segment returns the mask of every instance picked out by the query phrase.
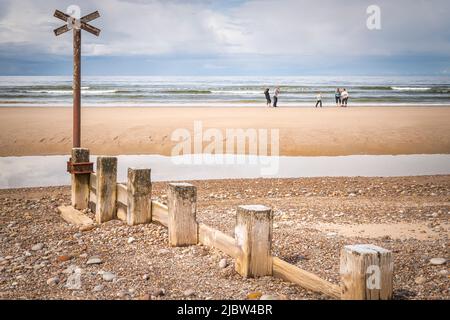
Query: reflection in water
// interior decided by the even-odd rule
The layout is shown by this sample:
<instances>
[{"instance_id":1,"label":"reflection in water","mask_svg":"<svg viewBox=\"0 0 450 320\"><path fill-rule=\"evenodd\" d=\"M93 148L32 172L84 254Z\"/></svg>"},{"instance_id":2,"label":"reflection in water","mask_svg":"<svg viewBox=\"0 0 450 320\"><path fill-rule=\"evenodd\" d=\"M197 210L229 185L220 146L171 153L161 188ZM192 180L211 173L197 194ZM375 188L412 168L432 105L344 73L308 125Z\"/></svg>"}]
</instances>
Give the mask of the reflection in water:
<instances>
[{"instance_id":1,"label":"reflection in water","mask_svg":"<svg viewBox=\"0 0 450 320\"><path fill-rule=\"evenodd\" d=\"M183 164L179 157L175 158L156 155L127 155L118 157L118 181L125 182L128 167L152 168L152 181L164 181L239 178L285 178L335 176L404 176L450 174L450 155L412 155L390 156L363 156L317 157L281 157L277 158L250 156L240 156L240 163L228 164L228 160L236 160L236 156L230 155L225 156L224 164ZM66 162L70 156L29 156L25 157L0 157L0 188L9 188L66 185L70 185L70 176L66 171ZM274 170L267 174L268 165ZM96 157L92 156L91 161L95 162ZM182 160L191 157L186 155ZM207 158L210 162L215 159Z\"/></svg>"}]
</instances>

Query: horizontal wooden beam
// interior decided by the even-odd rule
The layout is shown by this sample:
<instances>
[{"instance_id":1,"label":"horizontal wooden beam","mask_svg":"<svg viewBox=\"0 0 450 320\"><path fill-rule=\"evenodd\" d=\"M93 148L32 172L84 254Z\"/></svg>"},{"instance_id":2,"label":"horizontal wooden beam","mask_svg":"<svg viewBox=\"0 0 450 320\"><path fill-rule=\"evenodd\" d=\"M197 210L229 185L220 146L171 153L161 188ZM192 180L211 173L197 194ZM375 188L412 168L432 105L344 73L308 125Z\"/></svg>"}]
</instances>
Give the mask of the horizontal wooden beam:
<instances>
[{"instance_id":1,"label":"horizontal wooden beam","mask_svg":"<svg viewBox=\"0 0 450 320\"><path fill-rule=\"evenodd\" d=\"M232 237L225 234L218 230L212 228L200 222L199 227L199 242L206 246L212 247L218 249L227 254L233 258L237 258L241 255L241 251L239 247L235 243L235 239Z\"/></svg>"},{"instance_id":2,"label":"horizontal wooden beam","mask_svg":"<svg viewBox=\"0 0 450 320\"><path fill-rule=\"evenodd\" d=\"M316 292L325 294L331 297L339 299L341 298L341 293L340 286L334 284L321 278L314 274L301 269L280 259L276 257L272 257L273 265L273 275L284 280L297 284L302 287L309 290Z\"/></svg>"},{"instance_id":3,"label":"horizontal wooden beam","mask_svg":"<svg viewBox=\"0 0 450 320\"><path fill-rule=\"evenodd\" d=\"M151 201L152 219L152 221L154 221L158 222L163 225L163 226L168 227L168 207L165 205L157 201Z\"/></svg>"},{"instance_id":4,"label":"horizontal wooden beam","mask_svg":"<svg viewBox=\"0 0 450 320\"><path fill-rule=\"evenodd\" d=\"M93 224L93 220L86 215L84 214L80 211L71 206L60 206L59 205L58 210L60 213L62 218L67 222L71 224L78 225L89 225Z\"/></svg>"},{"instance_id":5,"label":"horizontal wooden beam","mask_svg":"<svg viewBox=\"0 0 450 320\"><path fill-rule=\"evenodd\" d=\"M90 190L96 190L97 181L97 177L96 173L91 173L90 176L90 182L89 186Z\"/></svg>"},{"instance_id":6,"label":"horizontal wooden beam","mask_svg":"<svg viewBox=\"0 0 450 320\"><path fill-rule=\"evenodd\" d=\"M127 188L125 185L117 183L117 202L118 202L124 206L127 207L128 205L128 193Z\"/></svg>"},{"instance_id":7,"label":"horizontal wooden beam","mask_svg":"<svg viewBox=\"0 0 450 320\"><path fill-rule=\"evenodd\" d=\"M117 218L122 221L126 222L127 220L127 206L124 206L122 203L118 202L117 203L116 210Z\"/></svg>"}]
</instances>

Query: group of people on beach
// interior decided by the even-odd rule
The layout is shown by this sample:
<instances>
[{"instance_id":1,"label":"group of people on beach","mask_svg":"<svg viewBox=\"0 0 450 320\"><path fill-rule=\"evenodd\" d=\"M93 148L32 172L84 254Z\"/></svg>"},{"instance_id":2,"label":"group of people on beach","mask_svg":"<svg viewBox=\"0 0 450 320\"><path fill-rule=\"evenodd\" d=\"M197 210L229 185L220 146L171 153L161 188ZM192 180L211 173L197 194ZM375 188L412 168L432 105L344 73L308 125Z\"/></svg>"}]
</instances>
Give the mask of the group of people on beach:
<instances>
[{"instance_id":1,"label":"group of people on beach","mask_svg":"<svg viewBox=\"0 0 450 320\"><path fill-rule=\"evenodd\" d=\"M266 88L266 89L264 92L266 100L266 103L268 107L270 107L272 106L271 95L270 97L270 92L269 88ZM274 100L273 107L277 107L278 99L278 95L280 94L280 90L278 86L275 90L273 98Z\"/></svg>"},{"instance_id":2,"label":"group of people on beach","mask_svg":"<svg viewBox=\"0 0 450 320\"><path fill-rule=\"evenodd\" d=\"M335 94L336 107L347 107L347 105L349 97L348 91L344 88L337 88ZM270 94L270 89L266 88L264 92L266 100L266 104L268 107L272 107L272 102ZM280 93L280 89L278 86L275 90L273 98L274 99L273 106L273 107L277 107L278 99L278 97ZM323 105L322 102L322 95L320 91L316 96L316 102L315 107L316 109L319 105L321 109Z\"/></svg>"},{"instance_id":3,"label":"group of people on beach","mask_svg":"<svg viewBox=\"0 0 450 320\"><path fill-rule=\"evenodd\" d=\"M349 99L349 95L346 89L344 88L337 88L335 94L336 107L347 107L348 99ZM322 95L320 91L316 96L316 103L315 107L317 108L320 104L321 109L322 107Z\"/></svg>"}]
</instances>

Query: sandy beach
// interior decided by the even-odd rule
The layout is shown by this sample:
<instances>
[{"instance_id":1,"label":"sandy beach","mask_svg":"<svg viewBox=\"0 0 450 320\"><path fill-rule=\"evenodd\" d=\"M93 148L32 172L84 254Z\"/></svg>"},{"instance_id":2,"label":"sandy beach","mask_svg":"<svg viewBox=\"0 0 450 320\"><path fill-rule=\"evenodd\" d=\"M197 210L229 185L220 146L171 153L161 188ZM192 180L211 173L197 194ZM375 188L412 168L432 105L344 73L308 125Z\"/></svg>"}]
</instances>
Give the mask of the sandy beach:
<instances>
[{"instance_id":1,"label":"sandy beach","mask_svg":"<svg viewBox=\"0 0 450 320\"><path fill-rule=\"evenodd\" d=\"M371 107L310 109L300 108L127 108L103 108L82 108L82 145L90 149L92 154L153 154L170 155L175 142L171 141L171 133L178 128L185 128L193 132L194 121L202 121L203 129L216 128L225 134L225 129L238 128L271 129L278 128L280 136L280 155L289 156L331 156L361 154L450 154L450 108L442 107ZM71 148L72 124L72 108L52 107L0 108L0 156L52 155L68 154Z\"/></svg>"}]
</instances>

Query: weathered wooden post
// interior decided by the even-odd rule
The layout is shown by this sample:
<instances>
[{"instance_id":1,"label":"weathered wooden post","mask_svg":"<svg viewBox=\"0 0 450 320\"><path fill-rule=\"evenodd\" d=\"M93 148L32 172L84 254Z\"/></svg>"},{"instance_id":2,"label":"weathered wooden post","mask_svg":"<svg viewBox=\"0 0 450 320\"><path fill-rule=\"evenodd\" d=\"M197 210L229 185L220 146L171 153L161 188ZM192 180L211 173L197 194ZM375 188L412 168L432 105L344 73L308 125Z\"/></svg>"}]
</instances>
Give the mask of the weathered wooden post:
<instances>
[{"instance_id":1,"label":"weathered wooden post","mask_svg":"<svg viewBox=\"0 0 450 320\"><path fill-rule=\"evenodd\" d=\"M58 36L67 32L73 29L73 147L76 148L81 146L81 29L82 29L94 35L98 36L101 30L87 23L101 16L97 11L93 12L83 17L74 17L58 10L55 10L54 17L68 23L54 30L54 34Z\"/></svg>"},{"instance_id":2,"label":"weathered wooden post","mask_svg":"<svg viewBox=\"0 0 450 320\"><path fill-rule=\"evenodd\" d=\"M168 230L169 246L183 246L194 245L198 243L198 224L196 220L196 209L197 191L195 186L187 183L170 183L168 190Z\"/></svg>"},{"instance_id":3,"label":"weathered wooden post","mask_svg":"<svg viewBox=\"0 0 450 320\"><path fill-rule=\"evenodd\" d=\"M366 244L345 246L341 251L340 265L341 283L341 298L349 300L385 300L392 299L393 263L393 259L390 251L374 245Z\"/></svg>"},{"instance_id":4,"label":"weathered wooden post","mask_svg":"<svg viewBox=\"0 0 450 320\"><path fill-rule=\"evenodd\" d=\"M71 198L72 206L77 209L85 209L88 207L89 197L89 184L90 174L92 171L92 163L89 162L89 149L83 148L73 148L71 158L67 165L67 169L71 174Z\"/></svg>"},{"instance_id":5,"label":"weathered wooden post","mask_svg":"<svg viewBox=\"0 0 450 320\"><path fill-rule=\"evenodd\" d=\"M101 223L113 220L116 216L116 202L117 164L117 157L108 157L102 156L97 158L96 193L97 202L95 215L97 223Z\"/></svg>"},{"instance_id":6,"label":"weathered wooden post","mask_svg":"<svg viewBox=\"0 0 450 320\"><path fill-rule=\"evenodd\" d=\"M128 172L127 191L128 195L127 204L127 225L133 225L147 223L151 222L151 169L139 169L129 168Z\"/></svg>"},{"instance_id":7,"label":"weathered wooden post","mask_svg":"<svg viewBox=\"0 0 450 320\"><path fill-rule=\"evenodd\" d=\"M268 207L260 205L243 205L238 207L237 212L235 231L235 239L237 246L241 249L241 253L235 263L235 268L238 273L245 277L254 277L272 275L271 240L272 242L272 210Z\"/></svg>"}]
</instances>

